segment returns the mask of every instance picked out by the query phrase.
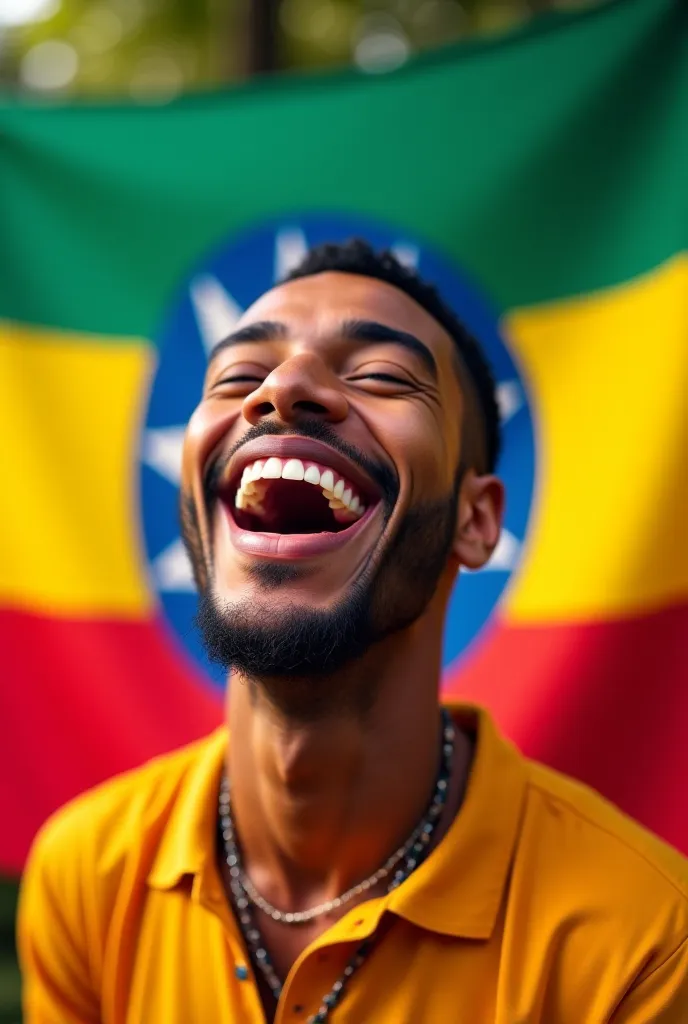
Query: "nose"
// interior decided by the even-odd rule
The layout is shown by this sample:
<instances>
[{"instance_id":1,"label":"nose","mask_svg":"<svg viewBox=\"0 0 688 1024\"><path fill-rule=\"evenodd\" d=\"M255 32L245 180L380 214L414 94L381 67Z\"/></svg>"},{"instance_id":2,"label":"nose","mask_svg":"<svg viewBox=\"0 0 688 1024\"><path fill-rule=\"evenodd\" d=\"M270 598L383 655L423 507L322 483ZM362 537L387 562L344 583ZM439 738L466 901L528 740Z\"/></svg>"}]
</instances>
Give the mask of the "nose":
<instances>
[{"instance_id":1,"label":"nose","mask_svg":"<svg viewBox=\"0 0 688 1024\"><path fill-rule=\"evenodd\" d=\"M311 353L300 353L284 361L270 373L257 390L248 395L243 403L242 412L248 422L255 425L265 418L274 415L287 424L291 424L305 417L318 417L329 422L339 422L346 418L348 411L348 402L339 385L339 381L320 358Z\"/></svg>"}]
</instances>

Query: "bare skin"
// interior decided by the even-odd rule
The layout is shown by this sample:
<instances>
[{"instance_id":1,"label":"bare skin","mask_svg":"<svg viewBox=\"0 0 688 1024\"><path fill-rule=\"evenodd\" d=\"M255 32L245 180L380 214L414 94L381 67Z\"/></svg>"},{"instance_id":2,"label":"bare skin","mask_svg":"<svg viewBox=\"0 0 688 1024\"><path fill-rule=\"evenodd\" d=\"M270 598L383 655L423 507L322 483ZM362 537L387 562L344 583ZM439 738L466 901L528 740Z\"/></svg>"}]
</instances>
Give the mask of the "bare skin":
<instances>
[{"instance_id":1,"label":"bare skin","mask_svg":"<svg viewBox=\"0 0 688 1024\"><path fill-rule=\"evenodd\" d=\"M346 594L366 557L378 563L408 508L449 493L462 452L481 447L463 433L478 428L467 411L471 404L456 368L455 343L435 320L403 292L387 284L356 275L328 272L273 288L245 313L239 327L265 321L285 326L273 336L226 347L210 363L202 401L190 423L184 452L183 489L194 501L204 556L211 564L218 599L249 603L262 616L279 616L283 603L328 609ZM258 680L233 679L227 713L232 739L227 757L235 820L248 874L264 896L283 910L307 909L339 894L376 870L417 825L432 792L439 752L438 686L445 610L459 567L478 568L488 560L499 538L504 493L499 479L483 471L478 458L463 475L450 554L430 602L417 621L369 648L362 658L317 685L344 691L369 686L372 698L364 714L339 702L312 720L269 698ZM300 418L319 415L348 443L393 467L400 483L398 500L388 523L375 511L363 528L335 550L298 561L294 579L271 591L250 572L252 562L270 557L238 549L217 512L209 516L204 509L203 472L211 457L236 445L251 426L267 420L297 433ZM279 975L283 978L301 951L337 919L336 913L295 929L258 913L257 922ZM415 335L430 351L437 370L404 345L345 339L342 325L350 320L371 321ZM471 743L459 732L448 803L436 840L440 841L460 806L470 767ZM263 992L268 1020L274 1013L274 1002Z\"/></svg>"},{"instance_id":2,"label":"bare skin","mask_svg":"<svg viewBox=\"0 0 688 1024\"><path fill-rule=\"evenodd\" d=\"M227 713L233 738L228 758L229 772L235 787L235 815L245 851L245 867L260 892L281 908L304 909L335 897L375 871L409 835L424 812L433 789L438 759L438 725L436 683L427 665L417 664L417 675L402 666L405 652L394 645L400 662L399 674L386 676L390 684L377 700L364 730L355 719L334 718L301 726L288 720L258 696L256 706L247 687L234 685ZM260 914L260 928L278 972L283 978L301 951L356 904L387 891L384 881L374 890L309 925L291 928ZM470 740L459 731L446 813L434 838L440 841L457 810L465 787L471 752ZM418 684L424 675L427 683L425 694Z\"/></svg>"}]
</instances>

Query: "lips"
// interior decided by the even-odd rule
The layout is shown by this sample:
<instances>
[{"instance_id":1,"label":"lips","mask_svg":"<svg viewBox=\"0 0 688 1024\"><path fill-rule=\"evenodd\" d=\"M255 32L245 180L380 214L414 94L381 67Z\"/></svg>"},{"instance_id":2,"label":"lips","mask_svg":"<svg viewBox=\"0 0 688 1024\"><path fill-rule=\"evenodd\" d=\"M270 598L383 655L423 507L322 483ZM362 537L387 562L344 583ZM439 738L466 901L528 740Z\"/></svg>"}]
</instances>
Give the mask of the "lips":
<instances>
[{"instance_id":1,"label":"lips","mask_svg":"<svg viewBox=\"0 0 688 1024\"><path fill-rule=\"evenodd\" d=\"M235 549L249 556L289 561L305 559L332 552L352 543L375 519L376 508L369 508L361 519L339 532L321 531L322 532L284 534L245 530L240 527L231 513L226 512L225 519Z\"/></svg>"},{"instance_id":2,"label":"lips","mask_svg":"<svg viewBox=\"0 0 688 1024\"><path fill-rule=\"evenodd\" d=\"M378 486L352 461L327 445L309 438L266 436L242 446L226 468L217 489L234 546L248 554L287 558L306 557L334 549L349 542L364 528L381 502Z\"/></svg>"}]
</instances>

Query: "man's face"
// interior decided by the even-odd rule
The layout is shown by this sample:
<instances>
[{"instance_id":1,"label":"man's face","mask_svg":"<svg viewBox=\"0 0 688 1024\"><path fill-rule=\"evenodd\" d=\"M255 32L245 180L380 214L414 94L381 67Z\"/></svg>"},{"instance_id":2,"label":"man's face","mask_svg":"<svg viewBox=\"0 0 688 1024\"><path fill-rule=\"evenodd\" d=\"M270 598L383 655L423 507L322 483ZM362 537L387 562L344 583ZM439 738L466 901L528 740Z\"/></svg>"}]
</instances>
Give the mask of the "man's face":
<instances>
[{"instance_id":1,"label":"man's face","mask_svg":"<svg viewBox=\"0 0 688 1024\"><path fill-rule=\"evenodd\" d=\"M184 451L182 489L183 531L201 593L201 623L212 655L250 676L318 675L338 669L378 639L411 623L425 610L443 576L457 570L451 554L456 527L464 401L456 369L454 342L437 322L401 290L380 281L346 273L328 272L280 285L260 298L244 315L230 341L218 346L209 363L202 398L188 425Z\"/></svg>"}]
</instances>

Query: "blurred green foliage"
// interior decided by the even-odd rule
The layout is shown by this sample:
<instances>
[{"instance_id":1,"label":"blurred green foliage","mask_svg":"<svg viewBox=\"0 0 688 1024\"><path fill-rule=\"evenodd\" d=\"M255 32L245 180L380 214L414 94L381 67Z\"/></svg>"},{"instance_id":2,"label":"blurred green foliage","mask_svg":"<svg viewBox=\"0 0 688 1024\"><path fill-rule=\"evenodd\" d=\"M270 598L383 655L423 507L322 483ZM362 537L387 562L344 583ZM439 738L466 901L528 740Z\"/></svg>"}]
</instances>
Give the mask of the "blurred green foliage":
<instances>
[{"instance_id":1,"label":"blurred green foliage","mask_svg":"<svg viewBox=\"0 0 688 1024\"><path fill-rule=\"evenodd\" d=\"M353 62L372 72L400 64L413 52L457 40L469 34L499 31L514 25L540 10L552 7L583 7L597 0L2 0L0 7L0 85L46 96L85 95L128 95L136 99L162 101L184 89L209 87L250 76L256 51L249 38L257 22L270 20L273 42L271 63L277 69L335 67Z\"/></svg>"},{"instance_id":2,"label":"blurred green foliage","mask_svg":"<svg viewBox=\"0 0 688 1024\"><path fill-rule=\"evenodd\" d=\"M21 1018L20 1009L20 986L14 944L15 917L17 896L17 882L0 879L0 1024L19 1024Z\"/></svg>"}]
</instances>

